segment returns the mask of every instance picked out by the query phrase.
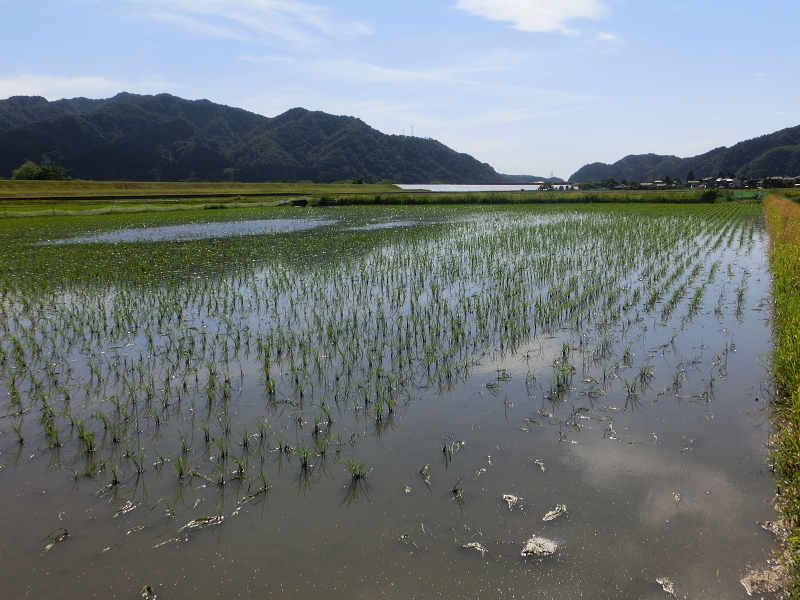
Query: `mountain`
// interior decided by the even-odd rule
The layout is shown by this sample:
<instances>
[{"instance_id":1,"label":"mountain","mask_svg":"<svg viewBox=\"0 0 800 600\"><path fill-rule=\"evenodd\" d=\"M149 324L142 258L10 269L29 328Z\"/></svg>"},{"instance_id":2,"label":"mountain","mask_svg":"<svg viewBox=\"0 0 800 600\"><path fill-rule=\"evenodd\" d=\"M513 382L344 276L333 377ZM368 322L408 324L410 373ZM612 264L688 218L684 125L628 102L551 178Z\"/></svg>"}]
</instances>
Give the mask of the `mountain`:
<instances>
[{"instance_id":1,"label":"mountain","mask_svg":"<svg viewBox=\"0 0 800 600\"><path fill-rule=\"evenodd\" d=\"M0 101L0 176L7 176L26 161L63 166L71 177L80 179L173 180L187 179L248 181L305 180L328 182L363 177L367 183L390 179L398 183L452 182L457 183L504 183L504 178L489 165L463 153L458 153L433 139L382 134L357 118L295 108L273 118L203 100L189 101L167 94L145 96L123 93L105 101L80 98L50 102L43 98L18 96Z\"/></svg>"},{"instance_id":2,"label":"mountain","mask_svg":"<svg viewBox=\"0 0 800 600\"><path fill-rule=\"evenodd\" d=\"M721 172L726 175L737 175L752 178L762 178L768 176L791 176L800 175L800 125L742 142L730 147L720 147L701 155L689 158L651 154L627 156L613 164L593 163L584 166L569 178L574 182L599 181L611 177L618 179L624 178L639 181L662 179L667 175L683 178L691 171L696 178L717 176Z\"/></svg>"},{"instance_id":3,"label":"mountain","mask_svg":"<svg viewBox=\"0 0 800 600\"><path fill-rule=\"evenodd\" d=\"M545 177L526 175L518 175L500 174L505 179L504 183L511 184L522 184L527 185L534 184L541 181L548 181L554 184L565 184L567 182L557 177Z\"/></svg>"},{"instance_id":4,"label":"mountain","mask_svg":"<svg viewBox=\"0 0 800 600\"><path fill-rule=\"evenodd\" d=\"M85 98L64 99L49 103L45 98L37 96L15 96L0 102L0 133L51 117L70 114L83 114L97 108L110 100L93 100Z\"/></svg>"}]
</instances>

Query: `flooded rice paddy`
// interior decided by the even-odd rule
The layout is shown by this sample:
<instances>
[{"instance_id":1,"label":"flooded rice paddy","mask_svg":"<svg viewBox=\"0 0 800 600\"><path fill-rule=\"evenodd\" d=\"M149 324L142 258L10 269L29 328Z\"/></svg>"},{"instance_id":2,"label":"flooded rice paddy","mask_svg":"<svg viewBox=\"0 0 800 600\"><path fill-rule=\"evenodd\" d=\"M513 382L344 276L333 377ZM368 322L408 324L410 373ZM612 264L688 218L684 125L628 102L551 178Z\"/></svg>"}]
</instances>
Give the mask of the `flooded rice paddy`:
<instances>
[{"instance_id":1,"label":"flooded rice paddy","mask_svg":"<svg viewBox=\"0 0 800 600\"><path fill-rule=\"evenodd\" d=\"M766 462L769 334L769 279L761 208L755 204L690 206L474 207L279 209L196 215L133 215L17 220L0 223L4 253L0 261L0 581L8 597L132 598L153 593L160 599L238 598L428 599L669 598L746 598L739 578L766 559L778 542L758 524L774 517L774 488Z\"/></svg>"}]
</instances>

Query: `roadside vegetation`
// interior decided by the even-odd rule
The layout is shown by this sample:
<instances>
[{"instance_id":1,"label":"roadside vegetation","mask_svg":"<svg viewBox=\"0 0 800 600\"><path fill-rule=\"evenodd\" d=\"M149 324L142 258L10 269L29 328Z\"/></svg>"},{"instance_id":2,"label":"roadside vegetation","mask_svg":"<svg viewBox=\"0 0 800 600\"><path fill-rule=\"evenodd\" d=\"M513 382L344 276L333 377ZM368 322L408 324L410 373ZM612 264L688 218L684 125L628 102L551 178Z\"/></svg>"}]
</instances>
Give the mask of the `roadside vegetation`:
<instances>
[{"instance_id":1,"label":"roadside vegetation","mask_svg":"<svg viewBox=\"0 0 800 600\"><path fill-rule=\"evenodd\" d=\"M800 483L800 351L800 234L800 206L788 198L770 194L765 200L767 224L771 239L771 266L774 277L773 286L774 312L774 343L773 364L776 386L775 414L777 431L773 454L773 459L784 522L789 532L787 554L794 566L792 598L800 598L800 578L797 567L800 562Z\"/></svg>"}]
</instances>

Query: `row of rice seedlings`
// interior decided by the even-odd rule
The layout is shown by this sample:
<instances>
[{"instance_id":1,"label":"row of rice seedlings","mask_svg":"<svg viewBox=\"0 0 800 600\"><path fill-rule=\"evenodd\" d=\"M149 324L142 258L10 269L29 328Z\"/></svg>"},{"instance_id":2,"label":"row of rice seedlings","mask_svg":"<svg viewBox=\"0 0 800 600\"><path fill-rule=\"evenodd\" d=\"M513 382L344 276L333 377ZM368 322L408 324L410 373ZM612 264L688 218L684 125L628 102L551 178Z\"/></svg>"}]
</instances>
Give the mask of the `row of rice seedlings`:
<instances>
[{"instance_id":1,"label":"row of rice seedlings","mask_svg":"<svg viewBox=\"0 0 800 600\"><path fill-rule=\"evenodd\" d=\"M370 422L376 434L396 425L394 414L415 386L444 389L469 376L471 366L486 352L510 353L534 337L566 327L581 329L610 326L641 304L642 293L614 283L633 279L638 270L668 259L678 246L684 269L697 256L689 251L695 240L680 236L681 230L697 237L725 220L684 219L663 231L663 223L644 223L639 215L618 222L610 234L588 236L579 218L527 229L510 219L496 224L468 223L445 238L409 247L397 246L332 270L322 266L310 267L301 277L279 264L226 279L202 279L144 294L141 290L77 289L67 298L55 294L30 301L19 290L3 290L3 311L15 316L3 333L2 379L10 394L9 410L39 405L43 437L51 448L64 444L55 413L49 402L31 402L37 392L48 399L57 391L67 419L75 418L66 397L84 391L83 411L102 431L88 431L85 421L77 436L83 454L113 456L115 447L137 436L143 423L151 445L178 445L179 454L171 460L180 480L197 470L189 463L193 445L181 426L201 430L205 444L217 443L216 482L246 477L251 437L245 426L239 443L243 454L233 455L228 407L238 402L247 379L257 372L278 430L260 426L258 452L263 461L269 451L298 460L300 471L310 471L315 457L326 455L331 423L330 411L312 414L314 446L300 445L308 420L306 406L332 406L354 436L357 425ZM567 362L557 365L549 395L558 401L571 393L574 368ZM294 406L294 430L284 429L286 405ZM99 399L113 397L110 413L97 409ZM203 407L202 425L192 425L198 403ZM580 268L599 275L562 277ZM143 457L130 460L132 470L141 474ZM611 360L607 349L591 355L597 360ZM668 272L661 266L654 273L663 278ZM646 247L640 240L662 240ZM116 466L112 480L119 482L120 474ZM22 423L15 431L24 439Z\"/></svg>"}]
</instances>

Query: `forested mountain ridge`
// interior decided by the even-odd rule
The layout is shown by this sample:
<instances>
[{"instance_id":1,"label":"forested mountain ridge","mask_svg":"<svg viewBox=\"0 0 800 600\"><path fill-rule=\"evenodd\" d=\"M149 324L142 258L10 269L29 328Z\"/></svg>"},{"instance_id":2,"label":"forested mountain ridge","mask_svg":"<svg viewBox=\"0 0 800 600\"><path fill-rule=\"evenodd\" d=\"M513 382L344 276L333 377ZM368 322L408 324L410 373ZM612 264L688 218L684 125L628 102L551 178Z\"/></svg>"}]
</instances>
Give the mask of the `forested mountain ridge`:
<instances>
[{"instance_id":1,"label":"forested mountain ridge","mask_svg":"<svg viewBox=\"0 0 800 600\"><path fill-rule=\"evenodd\" d=\"M51 102L39 97L14 97L0 101L0 176L7 176L27 160L63 166L71 177L84 179L175 180L189 179L254 181L299 180L326 182L363 177L366 182L388 180L403 183L451 182L456 183L503 183L507 180L490 166L431 139L383 134L356 118L296 108L272 118L203 100L189 101L168 94L145 96L123 93L106 100L73 99Z\"/></svg>"},{"instance_id":2,"label":"forested mountain ridge","mask_svg":"<svg viewBox=\"0 0 800 600\"><path fill-rule=\"evenodd\" d=\"M800 125L739 143L729 147L720 147L698 156L687 158L656 154L630 155L612 164L598 162L585 165L570 177L572 182L601 181L607 178L626 179L640 182L663 178L667 176L684 178L691 172L696 178L715 177L721 173L727 176L739 176L751 178L761 178L771 176L800 176Z\"/></svg>"}]
</instances>

